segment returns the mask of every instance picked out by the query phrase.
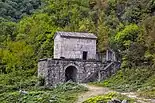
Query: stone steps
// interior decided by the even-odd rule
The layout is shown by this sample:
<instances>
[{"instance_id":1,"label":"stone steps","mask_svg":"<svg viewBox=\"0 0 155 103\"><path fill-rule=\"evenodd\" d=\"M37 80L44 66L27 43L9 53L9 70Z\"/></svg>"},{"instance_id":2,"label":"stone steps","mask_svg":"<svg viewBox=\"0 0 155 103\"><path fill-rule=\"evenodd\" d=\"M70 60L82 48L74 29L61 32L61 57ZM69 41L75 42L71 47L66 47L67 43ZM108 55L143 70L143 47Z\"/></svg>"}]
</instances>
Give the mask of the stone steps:
<instances>
[{"instance_id":1,"label":"stone steps","mask_svg":"<svg viewBox=\"0 0 155 103\"><path fill-rule=\"evenodd\" d=\"M113 62L113 61L109 63L106 63L108 64L103 67L104 68L98 69L85 78L84 78L82 82L86 83L87 82L91 82L95 81L99 80L97 81L103 80L108 77L115 73L120 66L118 68L118 65L121 65L117 62Z\"/></svg>"}]
</instances>

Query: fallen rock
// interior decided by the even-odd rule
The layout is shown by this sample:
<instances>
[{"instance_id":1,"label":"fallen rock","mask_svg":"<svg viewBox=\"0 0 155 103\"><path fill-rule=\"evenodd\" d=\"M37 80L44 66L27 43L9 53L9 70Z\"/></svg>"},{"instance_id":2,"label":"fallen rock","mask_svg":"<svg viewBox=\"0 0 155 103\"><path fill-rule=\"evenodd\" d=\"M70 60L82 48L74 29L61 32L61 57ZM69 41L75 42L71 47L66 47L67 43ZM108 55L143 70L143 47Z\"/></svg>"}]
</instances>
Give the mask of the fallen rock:
<instances>
[{"instance_id":1,"label":"fallen rock","mask_svg":"<svg viewBox=\"0 0 155 103\"><path fill-rule=\"evenodd\" d=\"M122 103L121 100L117 99L111 99L113 100L106 102L109 103Z\"/></svg>"},{"instance_id":2,"label":"fallen rock","mask_svg":"<svg viewBox=\"0 0 155 103\"><path fill-rule=\"evenodd\" d=\"M28 92L27 91L19 90L19 93L22 94L28 94Z\"/></svg>"},{"instance_id":3,"label":"fallen rock","mask_svg":"<svg viewBox=\"0 0 155 103\"><path fill-rule=\"evenodd\" d=\"M112 102L115 103L121 103L121 100L117 99L112 99Z\"/></svg>"},{"instance_id":4,"label":"fallen rock","mask_svg":"<svg viewBox=\"0 0 155 103\"><path fill-rule=\"evenodd\" d=\"M124 100L120 103L128 103L128 101L126 100Z\"/></svg>"}]
</instances>

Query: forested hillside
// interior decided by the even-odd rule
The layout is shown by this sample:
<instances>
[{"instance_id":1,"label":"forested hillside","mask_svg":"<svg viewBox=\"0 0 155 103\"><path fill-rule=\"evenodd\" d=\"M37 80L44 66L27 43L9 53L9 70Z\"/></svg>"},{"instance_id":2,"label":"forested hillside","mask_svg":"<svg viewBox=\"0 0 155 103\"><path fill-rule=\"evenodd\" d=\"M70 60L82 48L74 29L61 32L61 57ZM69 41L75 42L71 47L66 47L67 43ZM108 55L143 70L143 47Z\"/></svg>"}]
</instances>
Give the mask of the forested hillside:
<instances>
[{"instance_id":1,"label":"forested hillside","mask_svg":"<svg viewBox=\"0 0 155 103\"><path fill-rule=\"evenodd\" d=\"M7 20L16 21L20 19L24 16L32 14L33 12L41 6L41 0L0 0L0 13L1 17L7 19Z\"/></svg>"},{"instance_id":2,"label":"forested hillside","mask_svg":"<svg viewBox=\"0 0 155 103\"><path fill-rule=\"evenodd\" d=\"M0 58L1 68L0 66L1 73L7 73L16 70L25 69L36 68L36 63L38 59L48 57L52 57L53 51L53 40L52 40L54 32L58 30L65 31L69 31L92 32L98 36L98 49L101 53L108 47L112 47L118 53L122 60L124 67L128 67L146 65L153 66L155 57L154 53L155 45L155 39L154 35L155 21L154 13L155 5L155 1L153 0L117 0L61 0L57 1L53 0L45 0L41 2L45 5L35 13L30 16L25 16L17 23L5 18L10 16L7 14L1 13L0 25L1 26L0 33ZM13 5L14 3L11 4L11 0L3 0L0 4L7 4ZM18 4L24 5L24 1L17 0L13 2L22 2ZM38 5L42 3L40 3L33 3ZM20 7L14 6L18 9ZM2 12L5 8L1 9ZM38 1L32 1L35 2L40 2ZM29 2L33 4L30 0ZM25 14L24 12L21 14Z\"/></svg>"},{"instance_id":3,"label":"forested hillside","mask_svg":"<svg viewBox=\"0 0 155 103\"><path fill-rule=\"evenodd\" d=\"M10 76L18 74L17 71L23 71L32 70L31 75L36 75L37 64L37 60L41 58L52 57L53 55L53 36L56 31L87 32L91 32L95 34L98 38L97 46L99 52L103 52L109 47L113 48L116 52L122 63L122 68L129 68L127 69L136 68L150 68L146 70L155 71L155 0L41 0L1 0L0 3L0 74L0 78L4 78L4 75L10 75ZM20 82L20 78L15 78L15 80L10 79L6 77L7 81L1 81L5 84L10 86L13 81L19 80L17 81Z\"/></svg>"}]
</instances>

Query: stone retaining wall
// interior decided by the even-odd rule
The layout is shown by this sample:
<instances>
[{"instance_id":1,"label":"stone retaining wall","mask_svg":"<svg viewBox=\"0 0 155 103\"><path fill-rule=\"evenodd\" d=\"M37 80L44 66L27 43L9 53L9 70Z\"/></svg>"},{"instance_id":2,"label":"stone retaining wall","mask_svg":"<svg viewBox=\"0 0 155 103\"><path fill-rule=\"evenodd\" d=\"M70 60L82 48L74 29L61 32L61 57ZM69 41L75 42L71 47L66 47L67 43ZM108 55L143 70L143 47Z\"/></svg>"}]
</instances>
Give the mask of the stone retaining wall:
<instances>
[{"instance_id":1,"label":"stone retaining wall","mask_svg":"<svg viewBox=\"0 0 155 103\"><path fill-rule=\"evenodd\" d=\"M76 82L80 82L79 83L83 81L83 79L87 77L98 69L102 68L103 66L104 68L104 63L99 62L101 61L89 60L85 61L83 60L65 59L43 59L38 62L38 74L39 78L40 76L44 78L45 78L45 85L52 86L60 83L64 83L65 81L65 72L67 68L71 66L76 68L77 69L76 78Z\"/></svg>"}]
</instances>

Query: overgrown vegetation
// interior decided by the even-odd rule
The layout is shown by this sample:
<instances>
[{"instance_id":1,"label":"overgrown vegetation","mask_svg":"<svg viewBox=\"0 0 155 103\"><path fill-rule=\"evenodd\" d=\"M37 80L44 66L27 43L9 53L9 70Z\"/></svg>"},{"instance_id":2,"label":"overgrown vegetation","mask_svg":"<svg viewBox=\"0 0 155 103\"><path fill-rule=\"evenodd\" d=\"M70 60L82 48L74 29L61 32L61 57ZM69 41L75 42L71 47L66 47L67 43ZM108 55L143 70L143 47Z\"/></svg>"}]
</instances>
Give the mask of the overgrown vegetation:
<instances>
[{"instance_id":1,"label":"overgrown vegetation","mask_svg":"<svg viewBox=\"0 0 155 103\"><path fill-rule=\"evenodd\" d=\"M0 0L0 17L7 19L7 20L16 21L20 19L24 16L32 14L33 12L41 6L41 0Z\"/></svg>"},{"instance_id":2,"label":"overgrown vegetation","mask_svg":"<svg viewBox=\"0 0 155 103\"><path fill-rule=\"evenodd\" d=\"M110 78L102 82L98 83L98 82L93 84L96 84L100 86L104 86L109 87L118 91L123 92L137 92L135 91L139 92L140 95L143 96L150 98L155 98L155 77L154 73L155 75L155 70L150 68L136 68L134 69L129 69L121 70L116 74Z\"/></svg>"},{"instance_id":3,"label":"overgrown vegetation","mask_svg":"<svg viewBox=\"0 0 155 103\"><path fill-rule=\"evenodd\" d=\"M37 85L37 81L38 82L36 77L34 74L35 72L31 70L29 71L18 71L13 73L5 74L0 76L0 89L1 87L0 94L0 99L1 103L16 103L14 102L26 103L30 102L37 103L73 103L77 98L78 94L87 90L88 89L75 83L70 82L63 84L58 85L55 87L42 87Z\"/></svg>"},{"instance_id":4,"label":"overgrown vegetation","mask_svg":"<svg viewBox=\"0 0 155 103\"><path fill-rule=\"evenodd\" d=\"M26 91L26 93L25 94L18 91L14 92L11 92L7 93L7 92L0 94L0 97L1 103L11 103L9 102L13 103L15 102L26 103L30 102L37 103L74 103L72 102L76 101L77 97L78 97L78 93L82 92L87 90L87 89L74 83L65 83L60 85L55 88L48 89L46 88L41 88L37 87L37 89L34 89L30 91L31 90Z\"/></svg>"},{"instance_id":5,"label":"overgrown vegetation","mask_svg":"<svg viewBox=\"0 0 155 103\"><path fill-rule=\"evenodd\" d=\"M155 58L154 54L155 48L154 44L155 40L154 35L155 22L154 11L155 5L154 0L140 0L142 1L134 0L79 0L61 0L57 1L53 0L45 0L41 3L46 6L41 7L38 11L30 16L26 16L19 20L19 22L14 22L4 19L7 14L1 13L5 15L3 17L1 14L0 25L1 26L0 33L0 65L1 63L0 69L1 73L6 73L21 69L23 70L27 69L36 68L36 61L41 58L52 57L53 55L53 41L52 39L56 31L65 31L92 32L98 36L98 51L103 52L109 47L113 48L117 52L118 56L123 63L123 68L130 68L143 65L153 66ZM16 4L10 0L3 0L1 4L8 3L11 5ZM40 7L38 3L36 7ZM32 4L36 4L29 1L27 3L31 2ZM39 2L41 1L33 1L35 2Z\"/></svg>"},{"instance_id":6,"label":"overgrown vegetation","mask_svg":"<svg viewBox=\"0 0 155 103\"><path fill-rule=\"evenodd\" d=\"M135 103L135 100L133 99L131 99L125 96L118 94L114 92L113 92L103 95L90 98L82 103L106 103L110 101L115 98L116 99L123 101L123 100L127 100L128 102L129 103Z\"/></svg>"},{"instance_id":7,"label":"overgrown vegetation","mask_svg":"<svg viewBox=\"0 0 155 103\"><path fill-rule=\"evenodd\" d=\"M36 70L32 69L33 70L26 70L28 71L23 70L10 73L6 74L1 74L0 77L0 84L1 90L0 88L0 93L9 92L13 92L18 91L23 89L26 90L30 90L34 88L35 88L35 86L37 83Z\"/></svg>"},{"instance_id":8,"label":"overgrown vegetation","mask_svg":"<svg viewBox=\"0 0 155 103\"><path fill-rule=\"evenodd\" d=\"M23 71L36 70L37 64L38 59L42 58L53 57L53 36L56 31L89 32L95 33L98 38L97 47L99 52L103 52L109 47L113 48L116 52L119 59L122 63L122 69L128 68L125 72L132 71L133 76L135 79L131 77L132 79L126 81L128 85L124 87L124 90L141 88L147 86L147 81L153 84L154 77L150 71L155 67L155 15L155 0L41 0L1 0L0 3L0 80L0 84L2 88L1 93L6 90L9 91L16 90L18 89L11 86L18 85L18 88L23 87L24 83L22 80L17 82L13 79L18 79L18 74L22 74ZM29 75L32 73L27 73L26 78L31 80L31 77L35 79L37 78L33 75ZM123 78L119 78L112 84L114 85L116 81L120 81L121 86L124 82ZM127 77L128 73L119 74L119 71L118 76L122 74L122 77ZM29 86L36 84L32 81ZM148 80L148 78L152 78L152 82ZM152 90L149 94L155 94ZM143 70L145 70L146 74L143 74ZM116 77L112 77L111 80L115 78ZM138 76L137 80L135 76ZM3 78L9 78L4 80ZM139 72L140 70L143 75Z\"/></svg>"}]
</instances>

